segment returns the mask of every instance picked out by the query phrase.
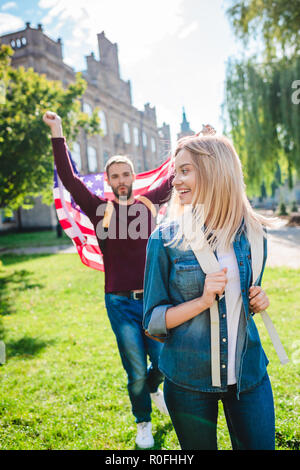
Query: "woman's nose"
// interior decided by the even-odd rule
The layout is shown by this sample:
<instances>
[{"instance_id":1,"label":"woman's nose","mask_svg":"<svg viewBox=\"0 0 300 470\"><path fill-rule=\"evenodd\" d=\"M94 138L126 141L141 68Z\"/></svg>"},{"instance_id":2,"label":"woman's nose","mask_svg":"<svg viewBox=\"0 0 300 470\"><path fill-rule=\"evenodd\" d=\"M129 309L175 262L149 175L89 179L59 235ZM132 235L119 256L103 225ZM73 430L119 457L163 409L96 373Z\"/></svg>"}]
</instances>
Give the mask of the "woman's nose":
<instances>
[{"instance_id":1,"label":"woman's nose","mask_svg":"<svg viewBox=\"0 0 300 470\"><path fill-rule=\"evenodd\" d=\"M177 174L176 173L173 179L172 184L174 187L175 185L180 183L181 179L180 181L180 176Z\"/></svg>"}]
</instances>

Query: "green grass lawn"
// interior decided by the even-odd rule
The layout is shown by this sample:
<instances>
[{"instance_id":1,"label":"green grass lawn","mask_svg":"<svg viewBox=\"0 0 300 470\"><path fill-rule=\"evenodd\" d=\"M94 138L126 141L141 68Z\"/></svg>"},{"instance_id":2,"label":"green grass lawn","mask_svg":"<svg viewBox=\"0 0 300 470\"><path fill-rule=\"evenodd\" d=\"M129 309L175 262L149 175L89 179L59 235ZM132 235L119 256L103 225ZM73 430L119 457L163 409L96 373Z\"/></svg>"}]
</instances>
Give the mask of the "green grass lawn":
<instances>
[{"instance_id":1,"label":"green grass lawn","mask_svg":"<svg viewBox=\"0 0 300 470\"><path fill-rule=\"evenodd\" d=\"M2 255L0 270L0 339L4 340L7 348L7 362L0 367L0 449L112 449L135 450L136 427L130 408L125 376L104 306L103 285L103 274L84 266L77 255ZM273 305L269 310L291 360L287 366L281 366L258 314L257 322L270 364L268 368L273 386L276 410L276 443L278 449L298 449L300 440L299 429L299 368L300 357L299 318L300 294L298 284L300 271L284 269L267 269L264 284ZM154 406L153 417L153 427L156 449L180 449L179 444L169 418L161 415ZM222 407L220 406L218 439L220 449L231 449Z\"/></svg>"},{"instance_id":2,"label":"green grass lawn","mask_svg":"<svg viewBox=\"0 0 300 470\"><path fill-rule=\"evenodd\" d=\"M57 238L56 230L41 230L43 231L21 232L22 233L14 232L7 233L3 232L0 232L0 252L6 249L22 248L30 246L39 247L44 246L67 245L72 245L71 239L66 235L64 231L62 233L62 237Z\"/></svg>"}]
</instances>

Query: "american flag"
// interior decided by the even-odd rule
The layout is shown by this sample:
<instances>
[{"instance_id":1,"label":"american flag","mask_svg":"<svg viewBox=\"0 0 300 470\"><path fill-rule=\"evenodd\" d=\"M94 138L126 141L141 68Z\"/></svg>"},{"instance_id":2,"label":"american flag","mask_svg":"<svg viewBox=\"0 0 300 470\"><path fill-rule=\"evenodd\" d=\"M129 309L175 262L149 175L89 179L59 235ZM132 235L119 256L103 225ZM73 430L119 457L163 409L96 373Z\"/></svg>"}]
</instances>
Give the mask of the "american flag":
<instances>
[{"instance_id":1,"label":"american flag","mask_svg":"<svg viewBox=\"0 0 300 470\"><path fill-rule=\"evenodd\" d=\"M68 237L70 237L80 257L82 263L93 269L104 271L104 267L102 254L98 244L94 228L90 220L75 202L72 196L64 187L57 173L56 167L54 165L54 179L53 196L59 222ZM170 165L170 158L168 158L161 166L153 170L141 173L136 175L136 179L133 185L133 195L137 196L155 188L168 178ZM112 200L114 195L107 183L106 176L104 172L96 174L80 175L77 167L69 151L69 156L73 167L74 173L80 177L90 191L100 197ZM159 217L163 216L166 210L166 204L159 213Z\"/></svg>"}]
</instances>

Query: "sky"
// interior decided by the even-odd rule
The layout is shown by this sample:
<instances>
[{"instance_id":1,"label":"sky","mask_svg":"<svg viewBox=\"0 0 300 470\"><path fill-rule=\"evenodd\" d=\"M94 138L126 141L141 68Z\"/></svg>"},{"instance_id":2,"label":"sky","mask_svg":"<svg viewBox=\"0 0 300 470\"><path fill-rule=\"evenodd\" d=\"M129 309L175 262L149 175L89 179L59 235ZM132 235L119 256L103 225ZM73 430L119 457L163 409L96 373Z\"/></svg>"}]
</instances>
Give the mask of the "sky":
<instances>
[{"instance_id":1,"label":"sky","mask_svg":"<svg viewBox=\"0 0 300 470\"><path fill-rule=\"evenodd\" d=\"M204 124L208 123L214 126L218 132L222 132L221 107L224 97L224 83L226 71L226 63L229 57L243 55L242 46L234 36L226 12L231 0L56 0L0 0L0 35L6 33L24 29L26 22L30 22L32 27L36 28L38 23L42 23L44 32L54 40L62 38L64 62L78 71L86 68L85 56L93 52L99 61L97 34L104 31L107 38L118 45L120 69L122 79L131 81L132 100L135 107L142 110L147 102L156 107L157 121L159 127L164 122L170 124L173 145L180 128L183 106L192 131L198 132Z\"/></svg>"}]
</instances>

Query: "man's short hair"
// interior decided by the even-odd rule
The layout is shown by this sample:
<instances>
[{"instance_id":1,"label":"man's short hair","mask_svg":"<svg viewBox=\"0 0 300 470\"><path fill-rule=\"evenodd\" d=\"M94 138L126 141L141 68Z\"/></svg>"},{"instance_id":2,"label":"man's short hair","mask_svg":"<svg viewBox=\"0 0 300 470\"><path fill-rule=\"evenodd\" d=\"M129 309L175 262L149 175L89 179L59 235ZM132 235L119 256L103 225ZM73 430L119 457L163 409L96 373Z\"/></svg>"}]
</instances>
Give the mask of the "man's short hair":
<instances>
[{"instance_id":1,"label":"man's short hair","mask_svg":"<svg viewBox=\"0 0 300 470\"><path fill-rule=\"evenodd\" d=\"M108 177L108 171L111 165L117 163L125 163L129 165L131 169L132 173L134 173L134 167L133 163L129 157L125 155L117 155L110 157L105 166L105 171Z\"/></svg>"}]
</instances>

